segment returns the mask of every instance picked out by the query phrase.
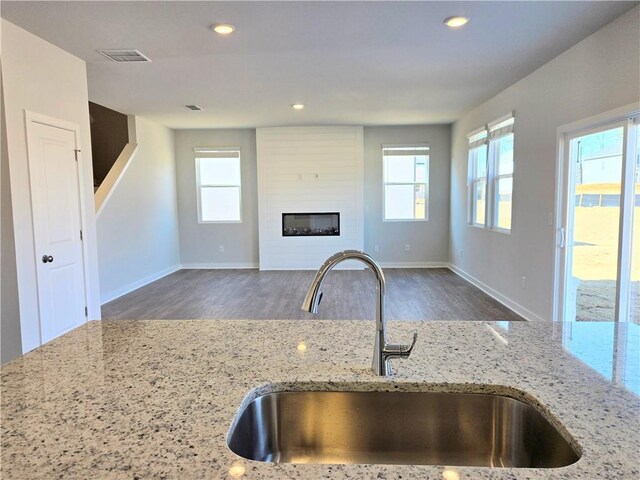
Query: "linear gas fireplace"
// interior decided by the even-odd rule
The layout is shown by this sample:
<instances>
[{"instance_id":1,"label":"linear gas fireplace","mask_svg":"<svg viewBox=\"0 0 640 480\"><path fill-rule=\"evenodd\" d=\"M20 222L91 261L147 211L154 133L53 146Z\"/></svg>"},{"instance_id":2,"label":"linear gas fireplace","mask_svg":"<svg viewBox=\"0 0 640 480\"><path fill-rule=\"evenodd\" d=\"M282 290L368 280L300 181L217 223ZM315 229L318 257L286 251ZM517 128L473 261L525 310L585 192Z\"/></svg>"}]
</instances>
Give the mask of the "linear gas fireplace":
<instances>
[{"instance_id":1,"label":"linear gas fireplace","mask_svg":"<svg viewBox=\"0 0 640 480\"><path fill-rule=\"evenodd\" d=\"M282 236L340 236L340 212L330 212L326 213L282 213Z\"/></svg>"}]
</instances>

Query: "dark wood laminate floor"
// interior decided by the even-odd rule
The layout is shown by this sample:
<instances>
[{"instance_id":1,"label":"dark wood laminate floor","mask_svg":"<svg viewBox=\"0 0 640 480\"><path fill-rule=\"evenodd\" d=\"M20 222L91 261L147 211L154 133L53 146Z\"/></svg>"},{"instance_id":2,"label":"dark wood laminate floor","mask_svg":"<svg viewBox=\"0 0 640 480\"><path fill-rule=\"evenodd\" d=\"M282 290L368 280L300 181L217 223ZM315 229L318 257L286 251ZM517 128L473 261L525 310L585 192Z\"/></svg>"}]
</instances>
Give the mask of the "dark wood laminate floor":
<instances>
[{"instance_id":1,"label":"dark wood laminate floor","mask_svg":"<svg viewBox=\"0 0 640 480\"><path fill-rule=\"evenodd\" d=\"M375 281L370 271L331 271L323 285L324 296L317 316L301 311L300 306L315 272L309 271L209 270L181 270L104 305L102 311L103 319L361 319L373 319L375 315ZM385 273L387 284L386 305L387 319L404 320L502 320L515 321L523 319L448 269L387 269Z\"/></svg>"}]
</instances>

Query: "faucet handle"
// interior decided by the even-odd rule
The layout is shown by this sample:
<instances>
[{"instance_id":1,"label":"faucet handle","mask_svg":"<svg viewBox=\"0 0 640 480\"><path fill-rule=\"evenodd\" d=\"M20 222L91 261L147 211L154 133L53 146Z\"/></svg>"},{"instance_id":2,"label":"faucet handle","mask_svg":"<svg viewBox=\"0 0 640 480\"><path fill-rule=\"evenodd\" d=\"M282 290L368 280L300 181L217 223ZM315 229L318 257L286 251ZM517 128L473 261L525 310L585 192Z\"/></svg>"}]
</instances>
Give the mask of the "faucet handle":
<instances>
[{"instance_id":1,"label":"faucet handle","mask_svg":"<svg viewBox=\"0 0 640 480\"><path fill-rule=\"evenodd\" d=\"M408 358L410 355L415 345L418 336L417 331L414 331L411 345L402 345L388 344L384 346L383 353L386 358Z\"/></svg>"},{"instance_id":2,"label":"faucet handle","mask_svg":"<svg viewBox=\"0 0 640 480\"><path fill-rule=\"evenodd\" d=\"M417 340L418 334L416 330L414 330L411 345L407 348L406 353L405 351L407 357L411 354L412 350L413 350Z\"/></svg>"}]
</instances>

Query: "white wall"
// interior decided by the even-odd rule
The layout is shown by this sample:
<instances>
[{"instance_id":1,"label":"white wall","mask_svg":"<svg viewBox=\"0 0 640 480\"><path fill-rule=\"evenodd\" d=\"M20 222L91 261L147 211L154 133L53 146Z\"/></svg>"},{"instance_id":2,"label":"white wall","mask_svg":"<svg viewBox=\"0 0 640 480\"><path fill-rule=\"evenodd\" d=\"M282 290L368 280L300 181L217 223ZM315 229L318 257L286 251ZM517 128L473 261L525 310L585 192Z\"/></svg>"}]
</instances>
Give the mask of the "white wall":
<instances>
[{"instance_id":1,"label":"white wall","mask_svg":"<svg viewBox=\"0 0 640 480\"><path fill-rule=\"evenodd\" d=\"M386 266L422 266L445 265L448 260L450 161L450 125L364 127L364 249ZM258 266L258 207L256 169L256 134L254 129L213 129L209 130L176 130L175 135L178 188L178 204L180 224L180 255L183 268L214 268ZM382 167L381 144L418 143L427 142L431 144L430 169L430 218L428 222L382 222ZM239 146L241 150L243 187L242 192L242 224L198 224L197 217L195 167L193 150L194 146ZM412 246L408 253L404 248L406 242ZM224 253L219 252L219 245L224 245ZM374 252L374 245L379 245L379 252Z\"/></svg>"},{"instance_id":2,"label":"white wall","mask_svg":"<svg viewBox=\"0 0 640 480\"><path fill-rule=\"evenodd\" d=\"M260 266L262 270L284 269L317 269L328 256L342 249L363 249L363 127L283 127L278 128L259 128L256 135L258 167L259 231ZM282 212L340 212L340 236L322 237L282 237Z\"/></svg>"},{"instance_id":3,"label":"white wall","mask_svg":"<svg viewBox=\"0 0 640 480\"><path fill-rule=\"evenodd\" d=\"M180 232L180 255L183 268L241 268L258 266L258 213L255 129L217 129L215 130L175 130L175 139L178 191L178 201ZM195 146L206 147L239 147L241 152L242 206L242 222L225 224L214 223L198 224L197 203L196 174L194 150ZM224 252L220 252L220 245L224 246Z\"/></svg>"},{"instance_id":4,"label":"white wall","mask_svg":"<svg viewBox=\"0 0 640 480\"><path fill-rule=\"evenodd\" d=\"M11 187L12 210L15 233L15 244L21 325L22 347L25 352L37 347L40 343L35 261L25 124L25 110L45 115L76 124L80 128L81 160L84 164L84 175L81 194L85 205L84 225L85 245L88 250L87 262L90 288L88 292L89 319L100 319L95 221L93 210L93 188L86 69L85 62L3 19L0 22L2 53L2 70L7 141Z\"/></svg>"},{"instance_id":5,"label":"white wall","mask_svg":"<svg viewBox=\"0 0 640 480\"><path fill-rule=\"evenodd\" d=\"M179 253L178 225L173 131L165 127L140 117L135 117L135 140L139 146L136 154L101 211L97 224L100 280L100 297L104 303L179 269Z\"/></svg>"},{"instance_id":6,"label":"white wall","mask_svg":"<svg viewBox=\"0 0 640 480\"><path fill-rule=\"evenodd\" d=\"M451 125L421 125L419 126L385 126L364 128L364 249L385 266L409 267L446 266L448 258L450 159ZM382 155L381 146L385 144L415 144L418 143L430 143L429 180L429 220L412 222L383 222ZM410 251L405 251L405 244L410 244ZM379 251L375 252L375 245L379 245Z\"/></svg>"},{"instance_id":7,"label":"white wall","mask_svg":"<svg viewBox=\"0 0 640 480\"><path fill-rule=\"evenodd\" d=\"M465 115L454 125L452 137L450 258L454 267L480 282L528 318L550 320L552 316L553 288L554 228L548 220L554 209L557 127L637 101L640 96L640 7L636 7L523 79ZM466 222L467 133L487 122L512 111L516 112L515 137L515 162L512 234L507 235L471 227ZM526 276L526 290L521 287L521 276Z\"/></svg>"},{"instance_id":8,"label":"white wall","mask_svg":"<svg viewBox=\"0 0 640 480\"><path fill-rule=\"evenodd\" d=\"M3 96L2 81L0 76L0 129L1 133L0 146L0 280L0 363L4 363L20 355L22 351L16 265L14 233L12 213L12 209L5 116Z\"/></svg>"}]
</instances>

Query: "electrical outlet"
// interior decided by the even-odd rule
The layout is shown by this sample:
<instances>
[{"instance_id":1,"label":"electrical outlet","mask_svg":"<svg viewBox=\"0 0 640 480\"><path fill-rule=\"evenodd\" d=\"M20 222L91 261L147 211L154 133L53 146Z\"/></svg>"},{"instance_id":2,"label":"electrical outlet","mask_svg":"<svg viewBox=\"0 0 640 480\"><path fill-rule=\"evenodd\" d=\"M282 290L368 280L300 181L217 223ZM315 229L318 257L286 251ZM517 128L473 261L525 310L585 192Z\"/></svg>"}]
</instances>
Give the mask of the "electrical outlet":
<instances>
[{"instance_id":1,"label":"electrical outlet","mask_svg":"<svg viewBox=\"0 0 640 480\"><path fill-rule=\"evenodd\" d=\"M547 217L547 225L549 226L553 226L554 222L554 216L553 212L548 212Z\"/></svg>"},{"instance_id":2,"label":"electrical outlet","mask_svg":"<svg viewBox=\"0 0 640 480\"><path fill-rule=\"evenodd\" d=\"M219 251L220 253L224 253L225 249L224 250L224 245L219 245Z\"/></svg>"},{"instance_id":3,"label":"electrical outlet","mask_svg":"<svg viewBox=\"0 0 640 480\"><path fill-rule=\"evenodd\" d=\"M379 250L379 245L375 245L374 248L374 252L379 252L380 248Z\"/></svg>"},{"instance_id":4,"label":"electrical outlet","mask_svg":"<svg viewBox=\"0 0 640 480\"><path fill-rule=\"evenodd\" d=\"M522 289L526 289L526 282L527 278L526 276L522 276L521 279L521 285Z\"/></svg>"},{"instance_id":5,"label":"electrical outlet","mask_svg":"<svg viewBox=\"0 0 640 480\"><path fill-rule=\"evenodd\" d=\"M464 258L464 251L465 250L461 249L459 251L460 258Z\"/></svg>"},{"instance_id":6,"label":"electrical outlet","mask_svg":"<svg viewBox=\"0 0 640 480\"><path fill-rule=\"evenodd\" d=\"M408 252L409 250L410 252L410 244L405 244L404 249L404 250Z\"/></svg>"}]
</instances>

